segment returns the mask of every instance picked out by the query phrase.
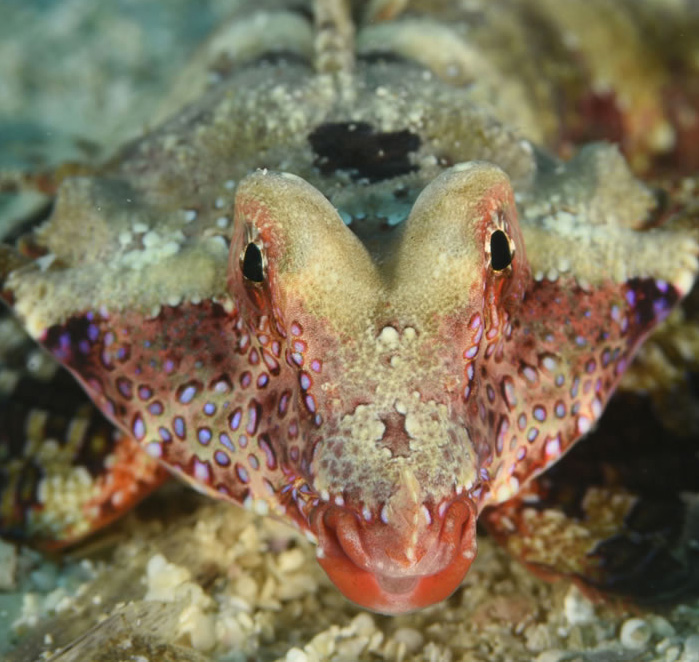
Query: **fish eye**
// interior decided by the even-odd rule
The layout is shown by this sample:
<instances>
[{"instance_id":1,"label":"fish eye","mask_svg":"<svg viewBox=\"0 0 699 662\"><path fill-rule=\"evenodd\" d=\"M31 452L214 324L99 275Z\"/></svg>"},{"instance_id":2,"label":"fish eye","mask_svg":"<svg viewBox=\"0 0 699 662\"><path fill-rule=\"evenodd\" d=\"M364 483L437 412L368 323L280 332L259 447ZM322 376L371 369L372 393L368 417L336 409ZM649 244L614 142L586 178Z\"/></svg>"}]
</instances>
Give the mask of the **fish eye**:
<instances>
[{"instance_id":1,"label":"fish eye","mask_svg":"<svg viewBox=\"0 0 699 662\"><path fill-rule=\"evenodd\" d=\"M243 276L248 280L254 283L262 283L265 279L265 271L263 258L261 249L256 243L251 241L247 245L244 252L241 265Z\"/></svg>"},{"instance_id":2,"label":"fish eye","mask_svg":"<svg viewBox=\"0 0 699 662\"><path fill-rule=\"evenodd\" d=\"M492 269L497 272L502 271L512 264L513 252L510 248L510 242L508 236L501 230L496 230L491 234L490 241L490 256Z\"/></svg>"}]
</instances>

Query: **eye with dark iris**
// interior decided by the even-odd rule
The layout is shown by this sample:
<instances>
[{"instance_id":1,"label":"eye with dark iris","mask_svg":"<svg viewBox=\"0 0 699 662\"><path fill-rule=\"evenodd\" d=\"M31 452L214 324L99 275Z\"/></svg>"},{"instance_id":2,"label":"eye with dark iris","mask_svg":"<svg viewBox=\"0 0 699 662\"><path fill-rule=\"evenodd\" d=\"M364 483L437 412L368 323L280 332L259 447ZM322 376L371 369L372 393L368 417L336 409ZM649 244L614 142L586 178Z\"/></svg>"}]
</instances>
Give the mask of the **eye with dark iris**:
<instances>
[{"instance_id":1,"label":"eye with dark iris","mask_svg":"<svg viewBox=\"0 0 699 662\"><path fill-rule=\"evenodd\" d=\"M510 249L510 243L506 234L502 230L497 230L492 233L490 240L491 265L494 271L501 271L505 269L512 263L513 255Z\"/></svg>"},{"instance_id":2,"label":"eye with dark iris","mask_svg":"<svg viewBox=\"0 0 699 662\"><path fill-rule=\"evenodd\" d=\"M262 283L265 278L263 259L262 253L260 248L255 242L249 242L246 246L242 261L242 272L245 278L250 281L256 283Z\"/></svg>"}]
</instances>

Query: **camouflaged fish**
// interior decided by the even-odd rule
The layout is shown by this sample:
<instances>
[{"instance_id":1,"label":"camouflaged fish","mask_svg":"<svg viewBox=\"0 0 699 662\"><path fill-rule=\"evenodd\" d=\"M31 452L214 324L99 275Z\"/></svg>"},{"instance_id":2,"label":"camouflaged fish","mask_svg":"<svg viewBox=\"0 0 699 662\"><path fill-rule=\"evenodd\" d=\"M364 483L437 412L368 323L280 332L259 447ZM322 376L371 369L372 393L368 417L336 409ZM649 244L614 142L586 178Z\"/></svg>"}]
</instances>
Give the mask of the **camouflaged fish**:
<instances>
[{"instance_id":1,"label":"camouflaged fish","mask_svg":"<svg viewBox=\"0 0 699 662\"><path fill-rule=\"evenodd\" d=\"M480 514L499 539L517 541L531 523L516 509L535 495L538 476L592 429L641 342L690 289L697 271L698 242L671 222L684 208L638 181L617 147L601 142L575 149L585 122L614 129L634 169L651 171L658 156L693 159L691 150L672 146L678 130L658 94L664 82L628 6L615 3L508 3L488 3L468 9L446 3L380 1L350 8L339 0L318 1L313 7L291 2L244 6L204 50L166 106L167 119L100 167L70 168L33 181L56 193L49 219L2 254L4 297L26 330L77 380L94 404L26 340L5 334L4 361L27 355L28 374L6 369L0 443L0 524L7 535L68 542L106 524L173 473L205 493L293 523L317 544L319 563L347 598L376 611L396 614L436 603L455 591L476 555L476 522ZM575 557L579 576L604 572L585 551L601 538L590 528ZM542 81L544 55L570 65L565 79ZM530 562L549 574L563 572L553 552ZM615 45L601 60L590 24ZM546 154L537 143L573 156L567 162ZM526 544L512 549L527 560Z\"/></svg>"}]
</instances>

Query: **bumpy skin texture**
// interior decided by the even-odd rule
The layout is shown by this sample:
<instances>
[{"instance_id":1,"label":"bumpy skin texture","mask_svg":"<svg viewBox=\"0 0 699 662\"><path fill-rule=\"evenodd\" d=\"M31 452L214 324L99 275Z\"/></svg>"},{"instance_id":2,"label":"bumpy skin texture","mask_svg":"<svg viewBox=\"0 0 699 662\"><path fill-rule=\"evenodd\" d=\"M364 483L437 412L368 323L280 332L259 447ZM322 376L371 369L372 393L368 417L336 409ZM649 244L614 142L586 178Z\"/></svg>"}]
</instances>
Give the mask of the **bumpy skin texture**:
<instances>
[{"instance_id":1,"label":"bumpy skin texture","mask_svg":"<svg viewBox=\"0 0 699 662\"><path fill-rule=\"evenodd\" d=\"M503 503L531 493L531 481L592 428L642 340L690 288L697 269L697 241L658 220L655 195L634 177L616 147L601 144L585 147L566 164L547 158L502 121L531 122L535 106L511 102L525 93L514 83L499 98L487 84L453 80L433 50L417 47L415 14L357 29L355 58L353 27L340 2L319 3L314 70L305 60L312 52L313 30L303 15L279 10L239 19L230 51L218 56L220 81L153 132L130 145L92 176L66 178L59 187L54 214L27 244L39 258L21 266L5 251L5 296L30 334L72 372L101 411L154 459L210 495L286 518L318 542L318 561L348 598L377 611L397 614L445 599L457 586L476 554L475 523L482 510L494 531L503 532ZM447 43L463 67L473 46L463 37L469 17L433 10L421 35L431 45ZM3 499L16 504L16 476L36 455L23 449L3 485ZM65 539L81 534L43 514L39 497L30 516ZM138 496L161 479L153 461L139 470ZM241 46L241 33L267 34L252 55ZM283 54L270 55L273 30L284 24ZM103 523L103 511L84 509L88 529ZM49 478L38 476L32 486L41 494ZM666 123L659 108L642 116ZM3 507L3 528L15 526ZM653 152L634 143L638 158ZM110 495L106 500L113 511L122 505Z\"/></svg>"}]
</instances>

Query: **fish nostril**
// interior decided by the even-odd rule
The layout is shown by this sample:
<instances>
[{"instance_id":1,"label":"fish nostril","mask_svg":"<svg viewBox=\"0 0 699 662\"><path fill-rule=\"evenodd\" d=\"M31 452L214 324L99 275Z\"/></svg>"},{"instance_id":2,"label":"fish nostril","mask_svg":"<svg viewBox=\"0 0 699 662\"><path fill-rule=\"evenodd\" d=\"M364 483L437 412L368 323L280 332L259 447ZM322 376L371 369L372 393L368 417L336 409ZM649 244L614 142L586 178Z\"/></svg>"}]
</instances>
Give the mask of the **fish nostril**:
<instances>
[{"instance_id":1,"label":"fish nostril","mask_svg":"<svg viewBox=\"0 0 699 662\"><path fill-rule=\"evenodd\" d=\"M465 500L455 500L448 508L445 513L439 539L441 547L452 549L454 554L460 552L465 555L472 553L475 557L475 536L472 535L472 518L475 517L472 507Z\"/></svg>"},{"instance_id":2,"label":"fish nostril","mask_svg":"<svg viewBox=\"0 0 699 662\"><path fill-rule=\"evenodd\" d=\"M361 533L356 516L343 508L332 506L322 514L322 531L319 537L325 553L331 553L344 555L359 568L368 569L370 563L370 559L365 550L362 542Z\"/></svg>"}]
</instances>

